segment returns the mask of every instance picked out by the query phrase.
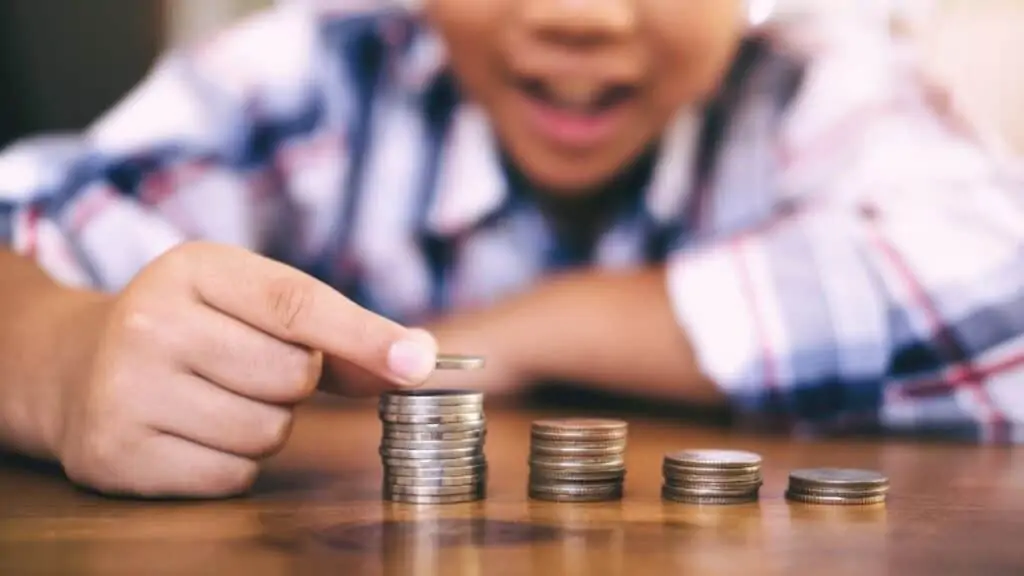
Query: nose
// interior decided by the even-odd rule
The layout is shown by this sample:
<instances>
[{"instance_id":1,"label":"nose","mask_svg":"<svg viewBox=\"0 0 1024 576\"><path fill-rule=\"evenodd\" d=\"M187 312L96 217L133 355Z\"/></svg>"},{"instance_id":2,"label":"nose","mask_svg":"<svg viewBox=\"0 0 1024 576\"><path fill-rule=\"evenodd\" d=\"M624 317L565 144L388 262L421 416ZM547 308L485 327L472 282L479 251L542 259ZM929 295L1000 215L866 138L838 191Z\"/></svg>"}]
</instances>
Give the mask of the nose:
<instances>
[{"instance_id":1,"label":"nose","mask_svg":"<svg viewBox=\"0 0 1024 576\"><path fill-rule=\"evenodd\" d=\"M546 41L573 46L582 46L613 41L632 34L637 26L636 19L635 0L518 0L522 9L523 21L532 34Z\"/></svg>"}]
</instances>

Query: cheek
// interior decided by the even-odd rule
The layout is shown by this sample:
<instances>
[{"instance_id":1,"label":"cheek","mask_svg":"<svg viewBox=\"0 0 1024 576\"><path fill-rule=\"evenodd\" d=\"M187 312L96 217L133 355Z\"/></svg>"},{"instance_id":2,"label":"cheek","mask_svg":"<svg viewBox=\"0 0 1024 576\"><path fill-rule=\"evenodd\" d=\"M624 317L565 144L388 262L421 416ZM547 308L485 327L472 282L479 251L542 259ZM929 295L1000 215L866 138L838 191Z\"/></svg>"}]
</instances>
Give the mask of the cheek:
<instances>
[{"instance_id":1,"label":"cheek","mask_svg":"<svg viewBox=\"0 0 1024 576\"><path fill-rule=\"evenodd\" d=\"M743 34L743 27L737 14L723 10L705 10L684 18L663 18L652 23L650 38L655 45L651 51L657 82L653 96L661 105L674 106L690 102L702 102L710 98L719 85L735 56Z\"/></svg>"},{"instance_id":2,"label":"cheek","mask_svg":"<svg viewBox=\"0 0 1024 576\"><path fill-rule=\"evenodd\" d=\"M459 81L474 97L487 99L489 80L495 59L494 54L499 44L503 28L501 24L508 9L508 0L426 0L425 12L428 22L443 38L448 52L448 59Z\"/></svg>"}]
</instances>

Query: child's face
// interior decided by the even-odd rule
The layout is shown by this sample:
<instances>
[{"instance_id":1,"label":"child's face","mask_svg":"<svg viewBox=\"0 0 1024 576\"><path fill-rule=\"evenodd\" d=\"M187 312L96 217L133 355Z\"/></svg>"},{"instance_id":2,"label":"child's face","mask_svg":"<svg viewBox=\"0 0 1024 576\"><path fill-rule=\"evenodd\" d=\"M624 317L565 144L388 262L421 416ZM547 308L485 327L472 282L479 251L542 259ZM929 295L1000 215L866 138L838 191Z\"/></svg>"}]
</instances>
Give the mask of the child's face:
<instances>
[{"instance_id":1,"label":"child's face","mask_svg":"<svg viewBox=\"0 0 1024 576\"><path fill-rule=\"evenodd\" d=\"M729 65L742 36L741 0L426 0L432 24L444 35L456 74L467 94L486 108L508 154L534 184L553 194L577 196L602 185L645 150L680 107L700 102L714 90Z\"/></svg>"}]
</instances>

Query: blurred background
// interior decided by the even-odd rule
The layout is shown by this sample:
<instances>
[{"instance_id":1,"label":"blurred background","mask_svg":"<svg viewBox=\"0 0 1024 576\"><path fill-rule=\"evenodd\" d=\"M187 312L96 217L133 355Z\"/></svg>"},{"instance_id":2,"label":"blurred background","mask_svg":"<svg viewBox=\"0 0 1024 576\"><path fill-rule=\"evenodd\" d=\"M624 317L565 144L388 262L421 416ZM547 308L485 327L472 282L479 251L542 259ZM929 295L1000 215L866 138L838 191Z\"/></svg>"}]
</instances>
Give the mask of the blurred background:
<instances>
[{"instance_id":1,"label":"blurred background","mask_svg":"<svg viewBox=\"0 0 1024 576\"><path fill-rule=\"evenodd\" d=\"M144 76L160 52L179 44L195 41L247 14L273 4L273 0L0 0L0 147L21 136L41 131L81 129L122 96Z\"/></svg>"},{"instance_id":2,"label":"blurred background","mask_svg":"<svg viewBox=\"0 0 1024 576\"><path fill-rule=\"evenodd\" d=\"M159 53L178 44L194 42L240 17L275 3L271 0L0 0L0 147L23 135L44 131L79 130L116 101L145 74ZM897 28L906 29L921 44L931 69L949 81L970 113L1002 134L1018 152L1024 153L1024 33L1024 0L780 0L790 11L806 6L841 11L871 9L892 19Z\"/></svg>"}]
</instances>

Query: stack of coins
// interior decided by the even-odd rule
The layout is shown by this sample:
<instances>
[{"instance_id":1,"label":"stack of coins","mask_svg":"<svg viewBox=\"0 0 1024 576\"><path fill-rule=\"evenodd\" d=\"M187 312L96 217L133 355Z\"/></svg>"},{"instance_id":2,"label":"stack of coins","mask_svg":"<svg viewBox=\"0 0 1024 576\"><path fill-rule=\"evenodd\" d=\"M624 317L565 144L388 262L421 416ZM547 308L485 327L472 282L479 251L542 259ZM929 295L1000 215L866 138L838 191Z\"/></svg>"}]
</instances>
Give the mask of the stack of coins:
<instances>
[{"instance_id":1,"label":"stack of coins","mask_svg":"<svg viewBox=\"0 0 1024 576\"><path fill-rule=\"evenodd\" d=\"M663 479L662 495L664 499L676 502L695 504L736 504L756 501L762 484L761 457L751 452L724 450L683 450L665 455L663 462Z\"/></svg>"},{"instance_id":2,"label":"stack of coins","mask_svg":"<svg viewBox=\"0 0 1024 576\"><path fill-rule=\"evenodd\" d=\"M621 499L624 491L625 469L624 455L627 441L627 423L619 420L589 419L536 420L531 427L530 466L528 494L532 499L562 502L595 502Z\"/></svg>"},{"instance_id":3,"label":"stack of coins","mask_svg":"<svg viewBox=\"0 0 1024 576\"><path fill-rule=\"evenodd\" d=\"M885 502L889 487L889 479L880 473L868 470L822 468L794 470L790 474L786 497L793 501L814 504L855 505L878 504Z\"/></svg>"},{"instance_id":4,"label":"stack of coins","mask_svg":"<svg viewBox=\"0 0 1024 576\"><path fill-rule=\"evenodd\" d=\"M482 392L457 390L419 390L384 393L380 399L379 414L383 427L380 454L384 470L383 498L395 502L422 504L444 504L476 501L486 497L487 466L484 450L486 434L486 425ZM468 370L482 368L483 360L475 357L439 356L436 367L440 369Z\"/></svg>"}]
</instances>

